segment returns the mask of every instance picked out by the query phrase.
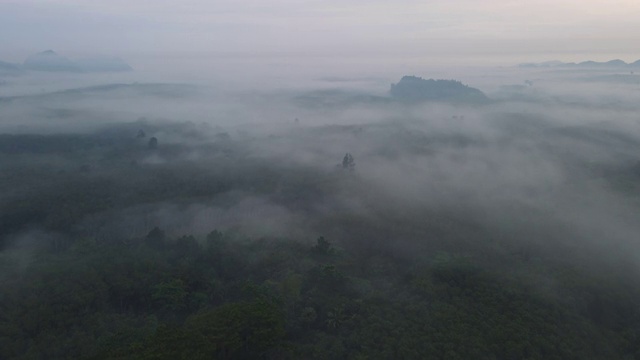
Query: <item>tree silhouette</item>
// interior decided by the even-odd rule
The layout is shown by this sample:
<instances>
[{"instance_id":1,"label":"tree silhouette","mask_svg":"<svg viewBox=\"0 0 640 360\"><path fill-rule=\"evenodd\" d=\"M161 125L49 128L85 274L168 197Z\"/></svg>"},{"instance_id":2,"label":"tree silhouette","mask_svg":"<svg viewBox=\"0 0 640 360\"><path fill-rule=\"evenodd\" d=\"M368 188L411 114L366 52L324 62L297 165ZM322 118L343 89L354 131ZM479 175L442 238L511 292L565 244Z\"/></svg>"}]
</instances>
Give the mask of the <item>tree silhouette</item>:
<instances>
[{"instance_id":1,"label":"tree silhouette","mask_svg":"<svg viewBox=\"0 0 640 360\"><path fill-rule=\"evenodd\" d=\"M156 149L158 146L158 141L156 137L153 137L149 139L148 145L149 149Z\"/></svg>"},{"instance_id":2,"label":"tree silhouette","mask_svg":"<svg viewBox=\"0 0 640 360\"><path fill-rule=\"evenodd\" d=\"M354 170L355 168L355 163L353 157L350 153L346 153L343 159L342 164L343 168L345 169Z\"/></svg>"}]
</instances>

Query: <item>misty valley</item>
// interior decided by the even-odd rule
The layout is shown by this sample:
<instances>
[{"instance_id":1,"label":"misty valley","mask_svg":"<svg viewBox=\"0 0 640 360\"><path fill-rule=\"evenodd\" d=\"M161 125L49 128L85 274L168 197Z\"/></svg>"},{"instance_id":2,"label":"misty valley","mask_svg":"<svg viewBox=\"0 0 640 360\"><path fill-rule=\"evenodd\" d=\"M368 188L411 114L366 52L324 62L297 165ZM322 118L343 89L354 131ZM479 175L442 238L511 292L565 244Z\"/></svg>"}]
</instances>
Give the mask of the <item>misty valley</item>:
<instances>
[{"instance_id":1,"label":"misty valley","mask_svg":"<svg viewBox=\"0 0 640 360\"><path fill-rule=\"evenodd\" d=\"M28 68L1 62L0 90L0 359L640 359L640 77L631 71L637 63L528 64L518 67L468 71L446 70L417 74L329 77L241 86L205 81L177 81L140 77L122 60L75 62L48 51L30 59ZM87 71L101 67L127 70L117 76Z\"/></svg>"}]
</instances>

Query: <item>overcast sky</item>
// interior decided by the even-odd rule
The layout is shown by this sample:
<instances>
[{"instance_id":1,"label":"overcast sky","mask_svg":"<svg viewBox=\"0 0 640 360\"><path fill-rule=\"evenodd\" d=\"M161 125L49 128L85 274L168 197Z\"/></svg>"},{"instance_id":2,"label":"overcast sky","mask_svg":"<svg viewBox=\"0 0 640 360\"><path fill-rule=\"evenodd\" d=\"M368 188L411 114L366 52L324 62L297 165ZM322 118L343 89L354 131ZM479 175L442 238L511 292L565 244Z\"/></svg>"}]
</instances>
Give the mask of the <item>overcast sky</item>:
<instances>
[{"instance_id":1,"label":"overcast sky","mask_svg":"<svg viewBox=\"0 0 640 360\"><path fill-rule=\"evenodd\" d=\"M96 54L113 54L126 57L136 54L209 54L226 55L379 58L399 56L446 59L497 58L525 60L602 60L618 57L630 62L640 58L640 1L635 0L372 0L10 0L0 0L0 60L21 61L29 54L50 48L69 56Z\"/></svg>"}]
</instances>

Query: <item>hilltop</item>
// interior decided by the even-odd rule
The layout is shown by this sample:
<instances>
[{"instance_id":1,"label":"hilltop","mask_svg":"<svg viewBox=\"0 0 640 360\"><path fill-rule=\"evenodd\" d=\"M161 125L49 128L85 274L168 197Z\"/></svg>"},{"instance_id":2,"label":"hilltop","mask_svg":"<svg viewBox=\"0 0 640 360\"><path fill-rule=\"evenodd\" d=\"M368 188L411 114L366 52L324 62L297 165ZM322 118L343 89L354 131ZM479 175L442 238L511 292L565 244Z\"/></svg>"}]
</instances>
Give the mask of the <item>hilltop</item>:
<instances>
[{"instance_id":1,"label":"hilltop","mask_svg":"<svg viewBox=\"0 0 640 360\"><path fill-rule=\"evenodd\" d=\"M414 76L405 76L396 84L392 84L390 91L392 98L403 101L427 101L431 100L461 102L485 102L489 100L483 92L475 88L470 87L458 81L452 80L444 80L424 79Z\"/></svg>"}]
</instances>

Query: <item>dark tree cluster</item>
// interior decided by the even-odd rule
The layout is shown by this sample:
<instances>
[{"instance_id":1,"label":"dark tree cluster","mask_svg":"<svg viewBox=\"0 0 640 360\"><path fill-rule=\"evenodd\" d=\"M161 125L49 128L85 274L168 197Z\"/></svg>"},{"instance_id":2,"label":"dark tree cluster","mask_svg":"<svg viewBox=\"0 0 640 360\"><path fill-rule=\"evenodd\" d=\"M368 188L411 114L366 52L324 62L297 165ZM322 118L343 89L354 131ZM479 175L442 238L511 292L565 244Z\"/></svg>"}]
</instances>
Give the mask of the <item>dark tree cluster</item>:
<instances>
[{"instance_id":1,"label":"dark tree cluster","mask_svg":"<svg viewBox=\"0 0 640 360\"><path fill-rule=\"evenodd\" d=\"M345 169L350 170L354 170L355 168L355 162L353 157L350 153L346 153L342 161L342 167Z\"/></svg>"},{"instance_id":2,"label":"dark tree cluster","mask_svg":"<svg viewBox=\"0 0 640 360\"><path fill-rule=\"evenodd\" d=\"M553 359L640 359L640 285L635 264L587 247L538 243L521 233L516 242L492 227L482 226L465 212L401 208L372 196L357 177L249 156L230 136L220 136L201 150L213 152L210 166L176 160L182 149L166 143L154 153L170 160L157 164L144 163L150 152L128 127L120 141L93 144L87 136L0 137L0 155L7 170L0 177L0 185L7 190L0 205L0 359ZM218 227L207 234L171 231L163 221L150 219L139 233L123 232L124 224L170 201L181 211L191 204L216 204L216 209L227 209L246 199L263 198L303 219L294 235L277 236L256 231L250 236L239 226ZM346 197L369 211L351 211L351 204L327 207L330 197ZM353 170L356 162L349 152L338 167ZM54 155L44 153L44 148L61 150Z\"/></svg>"},{"instance_id":3,"label":"dark tree cluster","mask_svg":"<svg viewBox=\"0 0 640 360\"><path fill-rule=\"evenodd\" d=\"M0 357L8 359L46 358L51 359L289 359L312 358L342 359L361 358L512 359L593 359L638 358L637 326L640 315L637 292L621 287L612 293L609 288L618 284L601 284L597 278L560 278L573 295L569 302L541 293L506 276L483 268L468 259L449 256L431 264L399 263L390 255L365 260L357 254L338 248L321 236L314 246L274 239L245 240L214 230L203 241L190 236L169 239L160 228L153 228L146 238L118 244L103 244L87 239L79 240L62 252L38 254L39 265L22 272L3 275L0 324ZM386 268L384 275L373 269Z\"/></svg>"}]
</instances>

